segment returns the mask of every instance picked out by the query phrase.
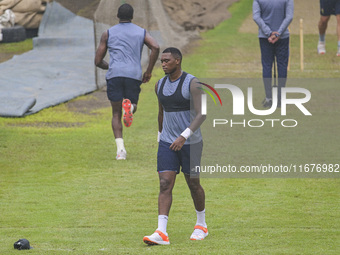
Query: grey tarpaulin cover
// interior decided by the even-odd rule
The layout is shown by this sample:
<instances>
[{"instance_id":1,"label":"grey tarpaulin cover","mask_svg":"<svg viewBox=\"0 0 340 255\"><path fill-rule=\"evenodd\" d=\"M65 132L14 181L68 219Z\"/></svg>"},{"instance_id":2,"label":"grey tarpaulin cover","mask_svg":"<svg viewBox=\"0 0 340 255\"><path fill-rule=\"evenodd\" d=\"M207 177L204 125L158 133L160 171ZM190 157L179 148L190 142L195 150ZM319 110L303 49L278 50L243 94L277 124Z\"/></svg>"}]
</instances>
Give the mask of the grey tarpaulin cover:
<instances>
[{"instance_id":1,"label":"grey tarpaulin cover","mask_svg":"<svg viewBox=\"0 0 340 255\"><path fill-rule=\"evenodd\" d=\"M71 12L54 1L48 5L39 28L39 36L33 39L33 50L14 57L10 60L0 64L0 116L7 116L18 117L37 112L44 108L62 103L78 96L86 94L96 90L94 60L95 47L94 42L93 21L76 15Z\"/></svg>"}]
</instances>

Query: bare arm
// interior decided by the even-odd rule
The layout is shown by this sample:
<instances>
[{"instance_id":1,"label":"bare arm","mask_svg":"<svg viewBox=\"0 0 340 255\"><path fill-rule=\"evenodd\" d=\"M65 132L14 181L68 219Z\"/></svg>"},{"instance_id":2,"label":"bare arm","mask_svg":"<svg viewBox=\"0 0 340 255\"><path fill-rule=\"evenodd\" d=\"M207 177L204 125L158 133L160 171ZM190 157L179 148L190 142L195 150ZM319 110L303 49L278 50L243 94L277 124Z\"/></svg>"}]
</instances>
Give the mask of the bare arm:
<instances>
[{"instance_id":1,"label":"bare arm","mask_svg":"<svg viewBox=\"0 0 340 255\"><path fill-rule=\"evenodd\" d=\"M100 68L103 69L107 70L109 65L108 64L104 59L105 56L107 52L107 44L108 34L106 30L102 35L100 41L100 43L96 52L95 57L95 65Z\"/></svg>"},{"instance_id":2,"label":"bare arm","mask_svg":"<svg viewBox=\"0 0 340 255\"><path fill-rule=\"evenodd\" d=\"M147 69L143 75L143 83L144 83L148 82L151 78L152 74L152 71L157 60L159 55L159 46L156 40L146 31L144 42L151 51L149 62Z\"/></svg>"},{"instance_id":3,"label":"bare arm","mask_svg":"<svg viewBox=\"0 0 340 255\"><path fill-rule=\"evenodd\" d=\"M198 88L201 88L201 84L197 83L200 82L196 78L191 82L190 86L190 90L192 97L193 102L196 115L189 127L192 131L193 132L195 132L201 125L205 120L206 118L206 116L201 114L201 101L203 92L202 91L202 90Z\"/></svg>"},{"instance_id":4,"label":"bare arm","mask_svg":"<svg viewBox=\"0 0 340 255\"><path fill-rule=\"evenodd\" d=\"M198 83L198 79L195 78L191 83L190 86L190 90L196 115L195 117L188 128L193 132L195 132L201 125L205 120L206 116L201 114L201 97L202 93L203 93L201 89L197 89L201 87L202 86ZM181 150L186 140L183 136L180 135L173 143L170 147L171 150L177 151Z\"/></svg>"}]
</instances>

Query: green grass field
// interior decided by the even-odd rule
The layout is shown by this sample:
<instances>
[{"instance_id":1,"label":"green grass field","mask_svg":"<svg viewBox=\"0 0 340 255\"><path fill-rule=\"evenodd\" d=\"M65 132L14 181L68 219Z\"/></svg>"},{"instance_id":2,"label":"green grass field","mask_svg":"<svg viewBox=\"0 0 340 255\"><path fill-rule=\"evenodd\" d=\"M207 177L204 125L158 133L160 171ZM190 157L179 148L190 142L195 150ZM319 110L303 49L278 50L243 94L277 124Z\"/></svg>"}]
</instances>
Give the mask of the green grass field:
<instances>
[{"instance_id":1,"label":"green grass field","mask_svg":"<svg viewBox=\"0 0 340 255\"><path fill-rule=\"evenodd\" d=\"M174 199L169 218L168 229L171 245L149 247L142 242L143 236L151 234L157 226L158 177L156 172L157 134L157 100L154 94L154 84L164 74L158 67L151 82L143 85L138 111L132 127L124 130L124 138L129 160L116 162L114 140L110 126L111 108L101 108L88 114L70 111L66 104L46 109L36 114L22 118L0 118L0 254L18 254L12 244L20 238L27 238L35 249L24 252L31 254L332 254L339 254L340 226L339 218L340 202L340 179L301 178L202 178L202 184L206 192L206 217L210 235L203 242L195 242L188 240L197 219L191 198L182 175L178 176L173 194ZM275 164L300 162L305 163L339 163L339 135L340 89L337 82L331 82L322 87L311 83L312 100L309 107L314 116L305 118L294 108L289 118L297 118L302 126L295 129L225 129L227 143L220 146L229 147L227 160L235 164L250 163L257 160ZM258 40L254 35L240 34L238 28L251 11L251 0L243 0L231 7L232 17L213 30L204 33L198 47L185 56L183 69L201 78L261 78L261 70ZM299 71L298 37L292 36L292 57L290 77L295 78L340 78L339 67L340 60L329 54L319 58L315 52L316 35L305 35L306 69L303 73ZM256 92L262 101L262 88ZM265 157L265 151L278 152ZM253 118L247 111L245 118ZM84 100L88 95L74 100Z\"/></svg>"}]
</instances>

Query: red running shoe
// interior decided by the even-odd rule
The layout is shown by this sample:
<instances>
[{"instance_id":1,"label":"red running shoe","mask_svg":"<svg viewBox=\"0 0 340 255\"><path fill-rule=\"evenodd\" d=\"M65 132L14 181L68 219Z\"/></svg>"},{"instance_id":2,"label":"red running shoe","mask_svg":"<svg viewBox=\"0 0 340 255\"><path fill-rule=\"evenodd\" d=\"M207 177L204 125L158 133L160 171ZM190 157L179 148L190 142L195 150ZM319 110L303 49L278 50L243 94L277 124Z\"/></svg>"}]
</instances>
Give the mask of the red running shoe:
<instances>
[{"instance_id":1,"label":"red running shoe","mask_svg":"<svg viewBox=\"0 0 340 255\"><path fill-rule=\"evenodd\" d=\"M132 123L133 119L133 114L131 109L132 107L131 101L129 99L125 99L122 101L123 115L123 120L124 124L126 127L130 127Z\"/></svg>"}]
</instances>

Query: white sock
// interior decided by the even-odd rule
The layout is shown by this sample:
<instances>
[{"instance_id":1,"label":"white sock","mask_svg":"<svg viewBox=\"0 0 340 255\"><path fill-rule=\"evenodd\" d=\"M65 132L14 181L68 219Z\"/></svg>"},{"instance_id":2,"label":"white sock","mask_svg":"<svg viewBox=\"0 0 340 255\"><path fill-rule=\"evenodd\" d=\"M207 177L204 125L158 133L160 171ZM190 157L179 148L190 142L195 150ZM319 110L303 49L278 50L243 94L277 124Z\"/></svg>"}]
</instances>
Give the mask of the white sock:
<instances>
[{"instance_id":1,"label":"white sock","mask_svg":"<svg viewBox=\"0 0 340 255\"><path fill-rule=\"evenodd\" d=\"M196 209L197 219L196 225L198 225L202 226L206 228L207 226L206 222L205 221L205 209L202 211L197 211Z\"/></svg>"},{"instance_id":2,"label":"white sock","mask_svg":"<svg viewBox=\"0 0 340 255\"><path fill-rule=\"evenodd\" d=\"M123 150L124 151L126 151L124 146L124 142L123 138L117 138L115 139L117 148L117 152L119 152Z\"/></svg>"},{"instance_id":3,"label":"white sock","mask_svg":"<svg viewBox=\"0 0 340 255\"><path fill-rule=\"evenodd\" d=\"M161 231L162 232L166 235L168 235L166 231L167 230L168 216L166 215L158 215L158 226L157 230Z\"/></svg>"}]
</instances>

